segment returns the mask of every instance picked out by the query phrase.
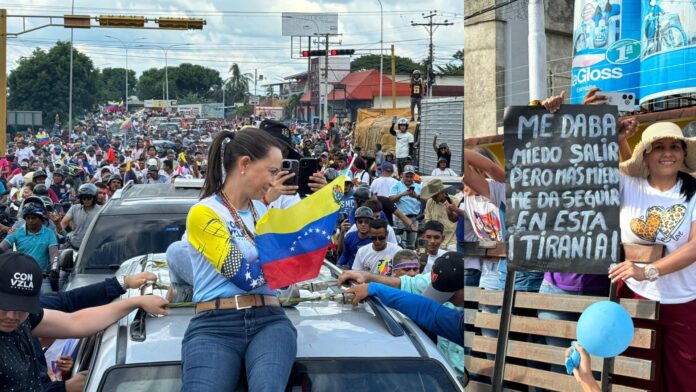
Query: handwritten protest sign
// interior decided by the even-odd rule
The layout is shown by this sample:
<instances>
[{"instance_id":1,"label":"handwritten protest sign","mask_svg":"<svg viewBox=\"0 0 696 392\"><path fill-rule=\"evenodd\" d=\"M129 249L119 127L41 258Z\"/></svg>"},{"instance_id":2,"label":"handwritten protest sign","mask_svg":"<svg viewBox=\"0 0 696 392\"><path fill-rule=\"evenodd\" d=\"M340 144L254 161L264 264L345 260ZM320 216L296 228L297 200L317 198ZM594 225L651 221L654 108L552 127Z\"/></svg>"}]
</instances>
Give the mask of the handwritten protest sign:
<instances>
[{"instance_id":1,"label":"handwritten protest sign","mask_svg":"<svg viewBox=\"0 0 696 392\"><path fill-rule=\"evenodd\" d=\"M542 107L518 106L506 108L504 119L504 142L507 182L507 225L508 260L511 266L519 270L549 271L606 274L611 263L619 262L620 231L619 222L619 147L617 142L618 126L616 106L563 105L557 113L550 113Z\"/></svg>"}]
</instances>

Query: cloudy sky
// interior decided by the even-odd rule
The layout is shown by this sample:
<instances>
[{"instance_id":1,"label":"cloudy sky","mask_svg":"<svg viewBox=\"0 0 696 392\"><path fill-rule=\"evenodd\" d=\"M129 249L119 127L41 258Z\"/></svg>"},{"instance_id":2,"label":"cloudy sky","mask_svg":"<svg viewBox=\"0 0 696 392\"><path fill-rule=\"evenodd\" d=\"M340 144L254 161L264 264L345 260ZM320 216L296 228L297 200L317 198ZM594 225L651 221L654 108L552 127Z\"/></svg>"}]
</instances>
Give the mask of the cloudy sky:
<instances>
[{"instance_id":1,"label":"cloudy sky","mask_svg":"<svg viewBox=\"0 0 696 392\"><path fill-rule=\"evenodd\" d=\"M86 30L76 29L74 33L74 46L89 55L98 68L125 66L125 50L120 42L107 36L112 36L129 43L133 48L129 50L129 67L139 74L145 69L164 66L164 48L177 44L182 44L168 50L168 62L169 66L184 62L194 63L217 69L224 78L232 62L238 63L243 72L253 72L256 68L268 81L279 82L282 77L306 70L306 59L298 58L299 48L296 40L292 55L290 37L282 37L281 12L338 12L338 28L341 35L330 39L341 43L331 48L356 49L356 55L372 53L378 54L380 46L380 9L378 0L250 0L207 1L199 0L100 1L92 0L74 0L75 14L90 15L139 15L151 18L162 16L206 18L207 24L202 31L178 31L93 28ZM446 19L455 25L439 28L434 35L434 49L436 65L451 62L451 55L463 47L463 0L382 0L384 15L384 49L394 44L397 55L410 57L418 61L426 57L428 48L428 34L422 26L411 26L411 21L424 23L422 14L436 9L438 15L435 20L441 22ZM49 27L8 39L8 70L13 69L20 57L29 55L35 47L48 48L58 40L70 40L70 30L62 27ZM7 9L8 15L61 15L71 13L71 0L16 0L12 1L0 1L0 7ZM8 33L20 32L23 28L23 18L8 18ZM27 28L48 24L48 19L25 18L24 22ZM53 23L63 23L60 18Z\"/></svg>"}]
</instances>

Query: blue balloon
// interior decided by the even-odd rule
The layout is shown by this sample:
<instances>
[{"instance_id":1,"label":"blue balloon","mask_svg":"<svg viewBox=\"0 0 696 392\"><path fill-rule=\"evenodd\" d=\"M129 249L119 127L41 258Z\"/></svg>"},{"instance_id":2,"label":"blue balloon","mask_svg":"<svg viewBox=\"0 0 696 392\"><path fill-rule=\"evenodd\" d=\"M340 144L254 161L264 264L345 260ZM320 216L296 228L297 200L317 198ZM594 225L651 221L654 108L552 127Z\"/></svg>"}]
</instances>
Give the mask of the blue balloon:
<instances>
[{"instance_id":1,"label":"blue balloon","mask_svg":"<svg viewBox=\"0 0 696 392\"><path fill-rule=\"evenodd\" d=\"M585 349L589 354L605 358L617 356L627 349L633 339L634 333L634 327L633 322L628 312L620 305L614 302L608 301L601 301L593 304L586 309L581 315L578 321L576 332L578 341Z\"/></svg>"}]
</instances>

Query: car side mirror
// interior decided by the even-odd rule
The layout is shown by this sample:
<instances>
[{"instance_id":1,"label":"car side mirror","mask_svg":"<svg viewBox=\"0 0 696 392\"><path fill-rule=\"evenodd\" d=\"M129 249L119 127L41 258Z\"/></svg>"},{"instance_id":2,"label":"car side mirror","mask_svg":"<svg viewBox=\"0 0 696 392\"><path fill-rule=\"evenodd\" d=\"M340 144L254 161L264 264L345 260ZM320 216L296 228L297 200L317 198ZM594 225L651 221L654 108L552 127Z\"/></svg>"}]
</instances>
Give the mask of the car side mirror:
<instances>
[{"instance_id":1,"label":"car side mirror","mask_svg":"<svg viewBox=\"0 0 696 392\"><path fill-rule=\"evenodd\" d=\"M58 257L59 259L59 263L61 270L69 272L73 270L74 264L74 251L71 249L65 249L60 252Z\"/></svg>"}]
</instances>

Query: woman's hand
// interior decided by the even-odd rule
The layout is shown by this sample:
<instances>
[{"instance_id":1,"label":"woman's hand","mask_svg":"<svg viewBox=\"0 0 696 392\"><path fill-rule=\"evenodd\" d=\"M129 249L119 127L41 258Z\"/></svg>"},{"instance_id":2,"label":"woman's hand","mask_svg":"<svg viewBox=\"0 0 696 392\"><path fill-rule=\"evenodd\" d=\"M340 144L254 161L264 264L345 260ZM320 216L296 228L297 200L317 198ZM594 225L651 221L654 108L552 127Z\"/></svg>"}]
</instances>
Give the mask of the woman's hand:
<instances>
[{"instance_id":1,"label":"woman's hand","mask_svg":"<svg viewBox=\"0 0 696 392\"><path fill-rule=\"evenodd\" d=\"M322 172L317 172L310 176L309 179L309 187L313 193L319 190L328 184L328 183L326 179L321 173Z\"/></svg>"},{"instance_id":2,"label":"woman's hand","mask_svg":"<svg viewBox=\"0 0 696 392\"><path fill-rule=\"evenodd\" d=\"M286 171L280 171L276 176L273 182L273 186L269 188L265 195L266 201L270 203L278 199L282 195L294 195L298 191L298 186L283 185L283 183L287 180L294 177L295 173L290 172Z\"/></svg>"},{"instance_id":3,"label":"woman's hand","mask_svg":"<svg viewBox=\"0 0 696 392\"><path fill-rule=\"evenodd\" d=\"M585 96L583 101L583 105L596 105L605 104L608 102L608 98L604 95L598 94L601 90L596 87L592 87Z\"/></svg>"},{"instance_id":4,"label":"woman's hand","mask_svg":"<svg viewBox=\"0 0 696 392\"><path fill-rule=\"evenodd\" d=\"M634 117L630 117L628 118L621 118L619 121L618 137L618 141L621 142L630 138L637 132L638 127L638 123Z\"/></svg>"},{"instance_id":5,"label":"woman's hand","mask_svg":"<svg viewBox=\"0 0 696 392\"><path fill-rule=\"evenodd\" d=\"M549 112L554 113L558 110L563 103L565 98L565 91L562 91L560 95L554 96L549 97L541 102L541 105L545 107Z\"/></svg>"},{"instance_id":6,"label":"woman's hand","mask_svg":"<svg viewBox=\"0 0 696 392\"><path fill-rule=\"evenodd\" d=\"M630 261L625 261L612 267L609 271L609 277L612 283L616 283L620 280L624 280L632 278L638 281L642 281L646 279L644 268L637 266L634 262Z\"/></svg>"}]
</instances>

